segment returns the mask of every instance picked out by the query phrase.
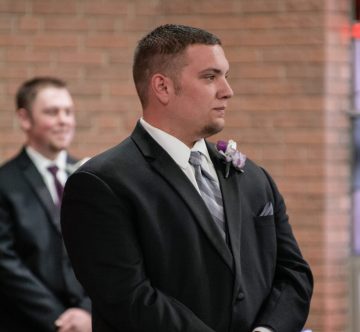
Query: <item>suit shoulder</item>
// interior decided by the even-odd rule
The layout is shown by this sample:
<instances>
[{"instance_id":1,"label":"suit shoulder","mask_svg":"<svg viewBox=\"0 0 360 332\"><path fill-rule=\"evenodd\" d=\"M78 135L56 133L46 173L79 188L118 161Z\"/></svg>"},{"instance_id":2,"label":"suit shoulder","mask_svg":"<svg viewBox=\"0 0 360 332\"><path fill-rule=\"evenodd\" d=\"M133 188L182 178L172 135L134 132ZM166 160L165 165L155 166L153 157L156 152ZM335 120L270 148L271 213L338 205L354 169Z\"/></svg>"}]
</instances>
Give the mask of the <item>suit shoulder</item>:
<instances>
[{"instance_id":1,"label":"suit shoulder","mask_svg":"<svg viewBox=\"0 0 360 332\"><path fill-rule=\"evenodd\" d=\"M260 165L258 164L254 161L248 158L247 157L244 169L245 172L249 172L252 174L260 174L264 175L264 168Z\"/></svg>"},{"instance_id":2,"label":"suit shoulder","mask_svg":"<svg viewBox=\"0 0 360 332\"><path fill-rule=\"evenodd\" d=\"M4 162L0 167L0 177L8 177L9 175L10 174L17 171L19 167L19 155L16 156Z\"/></svg>"},{"instance_id":3,"label":"suit shoulder","mask_svg":"<svg viewBox=\"0 0 360 332\"><path fill-rule=\"evenodd\" d=\"M246 162L244 169L245 175L245 179L253 184L258 183L268 184L272 187L276 186L274 181L272 177L268 171L261 165L258 164L252 160L248 158L247 157Z\"/></svg>"},{"instance_id":4,"label":"suit shoulder","mask_svg":"<svg viewBox=\"0 0 360 332\"><path fill-rule=\"evenodd\" d=\"M10 192L15 190L22 181L20 163L18 159L18 156L15 157L5 162L0 168L0 191L3 195L5 193L7 194Z\"/></svg>"},{"instance_id":5,"label":"suit shoulder","mask_svg":"<svg viewBox=\"0 0 360 332\"><path fill-rule=\"evenodd\" d=\"M98 154L93 157L77 170L82 171L94 173L99 173L106 172L110 170L114 167L122 168L124 164L132 163L134 159L134 154L136 154L137 150L135 145L129 137L117 145L110 148Z\"/></svg>"}]
</instances>

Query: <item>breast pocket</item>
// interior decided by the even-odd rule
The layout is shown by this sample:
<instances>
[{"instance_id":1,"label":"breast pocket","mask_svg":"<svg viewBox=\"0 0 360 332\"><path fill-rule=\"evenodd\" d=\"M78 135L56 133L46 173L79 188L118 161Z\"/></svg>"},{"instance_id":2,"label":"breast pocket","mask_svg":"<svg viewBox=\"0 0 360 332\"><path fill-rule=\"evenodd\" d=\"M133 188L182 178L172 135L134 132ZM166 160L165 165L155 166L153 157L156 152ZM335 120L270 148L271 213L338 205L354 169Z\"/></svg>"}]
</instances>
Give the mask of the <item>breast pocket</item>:
<instances>
[{"instance_id":1,"label":"breast pocket","mask_svg":"<svg viewBox=\"0 0 360 332\"><path fill-rule=\"evenodd\" d=\"M266 216L260 216L254 217L255 227L275 227L274 215L270 215Z\"/></svg>"}]
</instances>

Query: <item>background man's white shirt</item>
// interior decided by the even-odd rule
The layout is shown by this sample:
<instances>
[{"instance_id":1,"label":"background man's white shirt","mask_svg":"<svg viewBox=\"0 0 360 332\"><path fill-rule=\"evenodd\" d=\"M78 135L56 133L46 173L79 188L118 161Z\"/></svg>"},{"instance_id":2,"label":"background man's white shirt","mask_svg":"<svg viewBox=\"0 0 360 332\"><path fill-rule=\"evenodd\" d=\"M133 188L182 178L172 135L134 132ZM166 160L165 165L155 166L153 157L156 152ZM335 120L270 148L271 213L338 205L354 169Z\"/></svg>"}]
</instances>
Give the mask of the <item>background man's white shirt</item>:
<instances>
[{"instance_id":1,"label":"background man's white shirt","mask_svg":"<svg viewBox=\"0 0 360 332\"><path fill-rule=\"evenodd\" d=\"M55 204L59 203L58 202L58 196L55 185L54 180L52 175L47 168L52 165L56 165L58 168L57 176L61 184L64 186L68 176L66 171L67 157L67 153L65 150L60 152L58 156L55 160L50 160L45 157L30 146L26 146L26 152L30 158L41 175L48 189Z\"/></svg>"}]
</instances>

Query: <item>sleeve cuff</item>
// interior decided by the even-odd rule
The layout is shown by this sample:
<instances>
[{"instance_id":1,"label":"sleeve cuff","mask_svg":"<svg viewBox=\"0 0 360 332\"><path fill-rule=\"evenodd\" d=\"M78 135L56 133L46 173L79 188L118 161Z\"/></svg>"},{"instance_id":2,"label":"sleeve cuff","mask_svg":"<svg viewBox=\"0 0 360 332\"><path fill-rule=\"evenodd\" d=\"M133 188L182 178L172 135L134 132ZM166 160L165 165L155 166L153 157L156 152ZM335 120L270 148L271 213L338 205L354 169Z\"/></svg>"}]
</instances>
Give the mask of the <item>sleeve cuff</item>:
<instances>
[{"instance_id":1,"label":"sleeve cuff","mask_svg":"<svg viewBox=\"0 0 360 332\"><path fill-rule=\"evenodd\" d=\"M265 327L257 327L251 332L272 332L274 331L270 329Z\"/></svg>"}]
</instances>

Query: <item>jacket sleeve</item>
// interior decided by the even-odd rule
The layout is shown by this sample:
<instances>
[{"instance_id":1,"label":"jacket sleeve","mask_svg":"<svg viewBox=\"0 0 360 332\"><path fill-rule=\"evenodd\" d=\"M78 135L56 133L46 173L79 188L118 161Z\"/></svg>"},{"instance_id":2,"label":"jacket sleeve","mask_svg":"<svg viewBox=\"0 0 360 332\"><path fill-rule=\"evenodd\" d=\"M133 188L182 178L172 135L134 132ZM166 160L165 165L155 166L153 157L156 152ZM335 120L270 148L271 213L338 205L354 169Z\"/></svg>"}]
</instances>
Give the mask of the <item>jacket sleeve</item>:
<instances>
[{"instance_id":1,"label":"jacket sleeve","mask_svg":"<svg viewBox=\"0 0 360 332\"><path fill-rule=\"evenodd\" d=\"M4 194L0 192L0 297L5 298L10 302L8 306L14 307L17 312L21 312L39 327L43 331L54 331L54 322L65 309L64 307L49 289L30 271L17 254L16 247L18 245L14 239L14 234L16 231L13 218L15 212L11 212L11 206Z\"/></svg>"},{"instance_id":2,"label":"jacket sleeve","mask_svg":"<svg viewBox=\"0 0 360 332\"><path fill-rule=\"evenodd\" d=\"M309 266L303 258L295 238L288 220L285 203L274 182L268 174L264 171L270 183L273 192L274 202L274 212L276 231L277 255L276 267L272 290L269 295L258 316L254 326L268 326L276 332L299 332L303 327L308 316L313 287L313 277Z\"/></svg>"},{"instance_id":3,"label":"jacket sleeve","mask_svg":"<svg viewBox=\"0 0 360 332\"><path fill-rule=\"evenodd\" d=\"M136 224L136 212L132 208L126 191L117 190L115 194L111 188L101 179L96 175L82 171L74 174L68 179L65 189L62 206L61 221L64 240L76 274L92 301L94 310L94 317L98 317L115 331L180 332L213 332L213 330L203 323L196 315L180 302L152 286L151 281L147 277L140 243L137 235Z\"/></svg>"}]
</instances>

